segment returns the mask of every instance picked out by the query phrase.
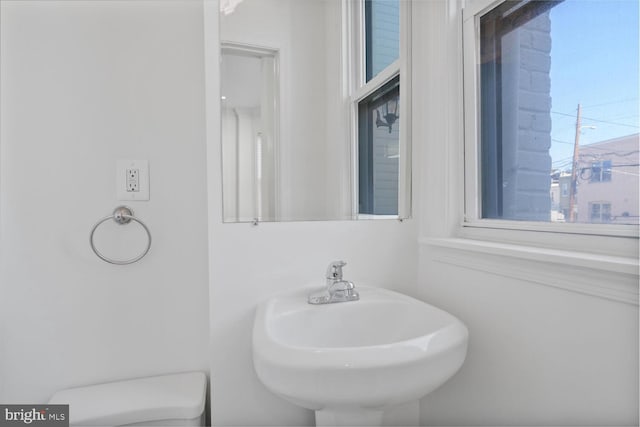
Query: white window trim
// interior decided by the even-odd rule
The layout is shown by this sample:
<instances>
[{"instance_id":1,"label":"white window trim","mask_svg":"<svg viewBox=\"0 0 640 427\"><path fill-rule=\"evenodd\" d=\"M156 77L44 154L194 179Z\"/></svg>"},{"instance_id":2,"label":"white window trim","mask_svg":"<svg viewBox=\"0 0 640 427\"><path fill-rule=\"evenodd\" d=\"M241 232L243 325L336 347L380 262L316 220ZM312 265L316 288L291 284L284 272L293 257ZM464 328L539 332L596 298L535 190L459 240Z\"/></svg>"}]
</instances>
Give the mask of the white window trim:
<instances>
[{"instance_id":1,"label":"white window trim","mask_svg":"<svg viewBox=\"0 0 640 427\"><path fill-rule=\"evenodd\" d=\"M631 225L588 223L561 223L525 221L490 219L481 219L471 218L464 221L461 225L462 227L510 230L531 231L572 235L589 235L607 237L637 238L637 226Z\"/></svg>"},{"instance_id":2,"label":"white window trim","mask_svg":"<svg viewBox=\"0 0 640 427\"><path fill-rule=\"evenodd\" d=\"M357 105L362 100L370 95L400 74L400 66L401 60L399 59L389 65L369 81L365 83L358 85L351 96L351 102Z\"/></svg>"},{"instance_id":3,"label":"white window trim","mask_svg":"<svg viewBox=\"0 0 640 427\"><path fill-rule=\"evenodd\" d=\"M564 224L575 226L575 233L553 229L548 232L537 223L487 220L475 225L464 215L465 191L470 176L478 172L474 164L470 165L473 172L465 171L465 144L475 132L475 115L475 108L465 110L464 99L471 93L475 103L474 84L463 71L463 63L472 64L475 73L475 58L469 62L462 44L475 46L474 29L468 19L500 2L492 0L447 0L442 2L419 2L414 5L415 16L423 25L414 27L414 37L421 42L414 52L415 73L428 79L413 81L417 93L441 100L442 105L414 102L416 113L428 119L414 122L414 134L422 144L418 147L421 155L415 160L431 170L422 169L420 183L428 182L437 183L421 190L421 235L419 242L423 256L432 261L495 276L513 278L516 284L528 283L555 288L618 302L638 305L638 239L629 237L623 232L623 237L613 237L610 224L597 235L591 233L600 226L588 226L588 230L579 230L584 224ZM442 35L443 40L431 40L434 34Z\"/></svg>"},{"instance_id":4,"label":"white window trim","mask_svg":"<svg viewBox=\"0 0 640 427\"><path fill-rule=\"evenodd\" d=\"M345 55L343 59L348 66L344 67L347 73L349 100L349 119L352 153L352 168L353 172L352 187L352 210L358 219L385 218L405 219L411 217L411 181L412 177L411 164L411 80L410 76L411 64L411 1L400 1L400 43L399 58L367 82L363 49L365 41L365 29L363 0L344 0L343 8L347 28L342 28L350 43L346 43ZM361 215L358 211L359 192L358 183L358 103L397 76L400 76L400 83L399 160L398 215Z\"/></svg>"},{"instance_id":5,"label":"white window trim","mask_svg":"<svg viewBox=\"0 0 640 427\"><path fill-rule=\"evenodd\" d=\"M456 238L429 238L420 240L420 244L434 249L433 259L438 262L459 267L566 290L637 306L639 300L637 259L604 255L578 253L574 251L556 250L498 242L480 241Z\"/></svg>"},{"instance_id":6,"label":"white window trim","mask_svg":"<svg viewBox=\"0 0 640 427\"><path fill-rule=\"evenodd\" d=\"M463 66L464 98L463 102L464 116L464 128L465 186L464 205L465 209L462 227L548 232L562 235L573 234L618 237L639 238L639 227L635 225L608 224L560 223L486 219L481 217L480 192L481 171L479 158L479 114L480 90L478 82L479 69L478 65L479 49L479 17L489 11L505 0L468 0L463 6Z\"/></svg>"}]
</instances>

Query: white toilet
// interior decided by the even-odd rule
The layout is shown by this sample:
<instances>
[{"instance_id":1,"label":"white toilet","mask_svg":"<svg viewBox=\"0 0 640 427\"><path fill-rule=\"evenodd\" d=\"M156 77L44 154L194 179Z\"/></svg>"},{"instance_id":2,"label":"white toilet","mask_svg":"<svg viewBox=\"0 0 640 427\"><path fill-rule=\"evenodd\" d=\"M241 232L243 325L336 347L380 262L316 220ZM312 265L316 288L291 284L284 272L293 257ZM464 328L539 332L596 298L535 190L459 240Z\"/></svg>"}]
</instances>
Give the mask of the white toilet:
<instances>
[{"instance_id":1,"label":"white toilet","mask_svg":"<svg viewBox=\"0 0 640 427\"><path fill-rule=\"evenodd\" d=\"M56 392L49 401L50 404L69 404L69 418L70 426L205 426L205 406L207 378L203 372L190 372L129 380L68 389Z\"/></svg>"}]
</instances>

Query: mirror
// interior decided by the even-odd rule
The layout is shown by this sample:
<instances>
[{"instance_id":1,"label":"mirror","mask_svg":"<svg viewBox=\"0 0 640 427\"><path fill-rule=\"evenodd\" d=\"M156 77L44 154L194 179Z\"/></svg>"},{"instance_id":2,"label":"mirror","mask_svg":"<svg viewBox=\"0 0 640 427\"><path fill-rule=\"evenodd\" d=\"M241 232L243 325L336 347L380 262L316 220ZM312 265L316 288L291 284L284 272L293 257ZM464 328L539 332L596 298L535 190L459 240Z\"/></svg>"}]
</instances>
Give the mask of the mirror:
<instances>
[{"instance_id":1,"label":"mirror","mask_svg":"<svg viewBox=\"0 0 640 427\"><path fill-rule=\"evenodd\" d=\"M225 222L244 222L390 218L406 217L409 210L398 215L399 200L406 200L410 186L406 179L407 151L399 145L402 122L399 113L398 73L374 78L385 84L384 92L360 90L362 94L357 100L351 88L358 87L356 75L363 74L346 55L353 50L343 35L351 31L344 16L347 12L346 4L341 0L220 0L221 78L221 139L223 182L223 218ZM369 149L363 148L363 138L368 138ZM378 0L388 3L399 0Z\"/></svg>"},{"instance_id":2,"label":"mirror","mask_svg":"<svg viewBox=\"0 0 640 427\"><path fill-rule=\"evenodd\" d=\"M223 87L221 118L222 130L222 156L224 189L223 193L224 221L235 222L266 218L270 220L277 218L275 210L276 168L275 143L277 139L278 85L278 56L276 50L241 45L230 43L223 43L221 47L221 72Z\"/></svg>"}]
</instances>

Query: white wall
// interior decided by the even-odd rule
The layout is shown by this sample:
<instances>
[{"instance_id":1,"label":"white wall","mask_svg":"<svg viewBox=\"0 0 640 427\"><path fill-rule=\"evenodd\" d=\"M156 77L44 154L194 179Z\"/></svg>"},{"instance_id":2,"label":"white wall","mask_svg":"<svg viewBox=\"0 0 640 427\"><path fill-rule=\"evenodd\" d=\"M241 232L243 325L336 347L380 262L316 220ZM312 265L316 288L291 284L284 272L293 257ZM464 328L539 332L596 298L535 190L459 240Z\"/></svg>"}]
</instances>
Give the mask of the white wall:
<instances>
[{"instance_id":1,"label":"white wall","mask_svg":"<svg viewBox=\"0 0 640 427\"><path fill-rule=\"evenodd\" d=\"M202 3L175 1L1 1L1 25L0 258L0 403L46 402L56 389L124 378L191 370L208 370L208 281ZM93 224L116 208L115 169L116 159L146 159L150 161L151 201L127 202L153 233L153 246L144 260L129 266L112 266L98 259L89 248L88 236ZM136 233L134 224L117 231L114 224L104 224L105 229L123 233ZM106 245L100 249L117 257Z\"/></svg>"},{"instance_id":2,"label":"white wall","mask_svg":"<svg viewBox=\"0 0 640 427\"><path fill-rule=\"evenodd\" d=\"M421 298L458 316L469 327L470 337L467 359L459 373L443 386L421 401L421 425L638 425L638 307L637 240L629 239L622 245L617 239L582 236L555 238L549 233L535 233L536 237L491 230L481 236L477 230L461 231L463 200L463 142L460 2L456 0L414 2L413 19L423 25L414 26L414 87L414 117L424 117L424 121L414 120L414 140L424 148L419 156L421 193L418 201L421 207L418 293ZM474 236L503 242L488 244L450 239ZM528 238L535 247L525 248L516 242ZM573 246L592 254L569 250Z\"/></svg>"},{"instance_id":3,"label":"white wall","mask_svg":"<svg viewBox=\"0 0 640 427\"><path fill-rule=\"evenodd\" d=\"M434 260L434 249L426 247L421 251L420 285L424 299L456 315L468 326L470 337L467 359L460 372L440 389L423 399L421 403L421 425L556 425L597 426L638 425L638 306L622 303L516 279ZM575 271L576 280L580 281L580 271Z\"/></svg>"},{"instance_id":4,"label":"white wall","mask_svg":"<svg viewBox=\"0 0 640 427\"><path fill-rule=\"evenodd\" d=\"M281 399L266 390L254 373L251 352L251 335L254 312L257 304L280 291L316 283L319 287L323 286L326 266L331 260L342 259L348 262L344 276L358 285L382 286L409 292L416 279L416 221L329 221L247 224L223 224L221 217L221 199L219 134L218 51L218 35L216 2L205 2L205 31L207 62L207 137L209 165L209 188L211 280L210 296L211 320L212 420L217 426L271 425L286 426L313 425L313 412L300 408Z\"/></svg>"}]
</instances>

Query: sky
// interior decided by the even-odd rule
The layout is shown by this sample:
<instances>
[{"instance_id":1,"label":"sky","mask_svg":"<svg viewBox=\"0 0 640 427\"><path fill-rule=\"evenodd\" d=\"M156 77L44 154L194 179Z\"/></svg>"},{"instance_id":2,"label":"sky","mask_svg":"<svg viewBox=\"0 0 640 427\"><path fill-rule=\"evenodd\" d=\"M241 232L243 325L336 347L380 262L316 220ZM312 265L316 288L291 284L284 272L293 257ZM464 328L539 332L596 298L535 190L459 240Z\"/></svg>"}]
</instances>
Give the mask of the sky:
<instances>
[{"instance_id":1,"label":"sky","mask_svg":"<svg viewBox=\"0 0 640 427\"><path fill-rule=\"evenodd\" d=\"M554 168L570 169L575 137L577 104L582 106L582 127L580 146L640 132L639 113L639 6L640 0L566 0L553 8L550 13L552 46L551 56L552 138L551 154Z\"/></svg>"}]
</instances>

